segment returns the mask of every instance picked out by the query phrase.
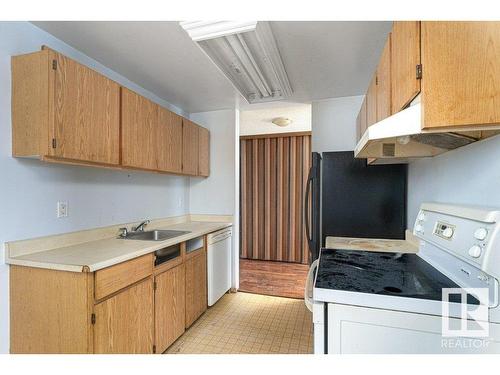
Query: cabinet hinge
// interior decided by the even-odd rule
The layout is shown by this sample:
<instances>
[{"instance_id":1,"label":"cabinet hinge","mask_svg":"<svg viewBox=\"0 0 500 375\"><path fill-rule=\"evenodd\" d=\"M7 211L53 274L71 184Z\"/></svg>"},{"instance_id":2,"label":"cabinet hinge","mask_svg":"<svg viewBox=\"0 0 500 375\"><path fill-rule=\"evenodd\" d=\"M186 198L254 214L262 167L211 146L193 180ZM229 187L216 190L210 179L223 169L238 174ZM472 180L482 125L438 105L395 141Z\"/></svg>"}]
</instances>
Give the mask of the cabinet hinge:
<instances>
[{"instance_id":1,"label":"cabinet hinge","mask_svg":"<svg viewBox=\"0 0 500 375\"><path fill-rule=\"evenodd\" d=\"M55 60L52 60L52 68L53 70L57 70L57 60L53 59Z\"/></svg>"},{"instance_id":2,"label":"cabinet hinge","mask_svg":"<svg viewBox=\"0 0 500 375\"><path fill-rule=\"evenodd\" d=\"M153 283L153 290L156 290L157 288L157 283L155 280Z\"/></svg>"},{"instance_id":3,"label":"cabinet hinge","mask_svg":"<svg viewBox=\"0 0 500 375\"><path fill-rule=\"evenodd\" d=\"M55 149L57 145L56 139L54 137L52 140L52 148L54 148Z\"/></svg>"},{"instance_id":4,"label":"cabinet hinge","mask_svg":"<svg viewBox=\"0 0 500 375\"><path fill-rule=\"evenodd\" d=\"M378 76L376 76L375 79L375 84L378 85Z\"/></svg>"},{"instance_id":5,"label":"cabinet hinge","mask_svg":"<svg viewBox=\"0 0 500 375\"><path fill-rule=\"evenodd\" d=\"M416 79L422 79L422 64L417 64L416 67Z\"/></svg>"},{"instance_id":6,"label":"cabinet hinge","mask_svg":"<svg viewBox=\"0 0 500 375\"><path fill-rule=\"evenodd\" d=\"M91 315L91 324L95 325L94 324L96 323L96 316L93 312Z\"/></svg>"},{"instance_id":7,"label":"cabinet hinge","mask_svg":"<svg viewBox=\"0 0 500 375\"><path fill-rule=\"evenodd\" d=\"M153 345L153 354L157 353L156 352L156 345Z\"/></svg>"}]
</instances>

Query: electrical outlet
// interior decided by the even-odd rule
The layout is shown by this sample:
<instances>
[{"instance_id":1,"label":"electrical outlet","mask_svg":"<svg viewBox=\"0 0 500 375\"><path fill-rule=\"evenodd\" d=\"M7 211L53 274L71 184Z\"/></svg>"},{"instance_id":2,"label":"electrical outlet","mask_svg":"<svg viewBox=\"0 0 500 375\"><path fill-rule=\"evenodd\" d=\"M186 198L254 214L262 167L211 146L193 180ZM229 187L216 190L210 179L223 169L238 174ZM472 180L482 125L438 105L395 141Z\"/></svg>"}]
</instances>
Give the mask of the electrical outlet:
<instances>
[{"instance_id":1,"label":"electrical outlet","mask_svg":"<svg viewBox=\"0 0 500 375\"><path fill-rule=\"evenodd\" d=\"M68 202L64 201L61 201L57 202L57 216L58 218L67 217L68 215Z\"/></svg>"},{"instance_id":2,"label":"electrical outlet","mask_svg":"<svg viewBox=\"0 0 500 375\"><path fill-rule=\"evenodd\" d=\"M182 206L182 199L180 196L178 199L178 208L181 208Z\"/></svg>"}]
</instances>

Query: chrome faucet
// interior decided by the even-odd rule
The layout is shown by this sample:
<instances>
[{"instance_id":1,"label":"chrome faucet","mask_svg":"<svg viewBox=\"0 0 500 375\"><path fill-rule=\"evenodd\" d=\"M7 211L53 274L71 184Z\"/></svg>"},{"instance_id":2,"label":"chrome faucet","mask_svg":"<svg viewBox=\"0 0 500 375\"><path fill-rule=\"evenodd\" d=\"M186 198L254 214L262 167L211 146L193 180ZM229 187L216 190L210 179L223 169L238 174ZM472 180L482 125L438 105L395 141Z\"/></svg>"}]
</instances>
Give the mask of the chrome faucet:
<instances>
[{"instance_id":1,"label":"chrome faucet","mask_svg":"<svg viewBox=\"0 0 500 375\"><path fill-rule=\"evenodd\" d=\"M121 228L119 228L119 238L126 238L128 235L128 229L125 227Z\"/></svg>"},{"instance_id":2,"label":"chrome faucet","mask_svg":"<svg viewBox=\"0 0 500 375\"><path fill-rule=\"evenodd\" d=\"M144 227L150 223L150 220L145 220L142 222L133 229L133 231L142 231L142 232L144 231Z\"/></svg>"}]
</instances>

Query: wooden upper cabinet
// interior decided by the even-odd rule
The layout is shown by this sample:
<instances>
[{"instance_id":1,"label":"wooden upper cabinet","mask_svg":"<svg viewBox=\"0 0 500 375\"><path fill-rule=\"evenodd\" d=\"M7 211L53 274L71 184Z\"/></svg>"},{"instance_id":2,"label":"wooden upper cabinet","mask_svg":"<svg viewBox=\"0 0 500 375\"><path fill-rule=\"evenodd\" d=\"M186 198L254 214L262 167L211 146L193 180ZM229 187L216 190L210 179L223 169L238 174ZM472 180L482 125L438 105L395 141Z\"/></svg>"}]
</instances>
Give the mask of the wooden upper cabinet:
<instances>
[{"instance_id":1,"label":"wooden upper cabinet","mask_svg":"<svg viewBox=\"0 0 500 375\"><path fill-rule=\"evenodd\" d=\"M182 173L182 120L179 116L126 88L122 88L122 165L130 167L167 172Z\"/></svg>"},{"instance_id":2,"label":"wooden upper cabinet","mask_svg":"<svg viewBox=\"0 0 500 375\"><path fill-rule=\"evenodd\" d=\"M392 112L391 111L391 34L389 34L378 65L376 73L377 75L376 85L377 121L380 121L390 116Z\"/></svg>"},{"instance_id":3,"label":"wooden upper cabinet","mask_svg":"<svg viewBox=\"0 0 500 375\"><path fill-rule=\"evenodd\" d=\"M362 103L357 119L358 133L358 141L362 137L367 128L366 115L366 95Z\"/></svg>"},{"instance_id":4,"label":"wooden upper cabinet","mask_svg":"<svg viewBox=\"0 0 500 375\"><path fill-rule=\"evenodd\" d=\"M417 65L421 64L420 53L420 21L397 21L393 23L391 35L391 83L392 113L397 113L411 102L420 91L420 80L417 76Z\"/></svg>"},{"instance_id":5,"label":"wooden upper cabinet","mask_svg":"<svg viewBox=\"0 0 500 375\"><path fill-rule=\"evenodd\" d=\"M115 354L138 353L146 354L153 353L153 280L149 278L129 288L94 306L95 317L94 334L94 353L99 354Z\"/></svg>"},{"instance_id":6,"label":"wooden upper cabinet","mask_svg":"<svg viewBox=\"0 0 500 375\"><path fill-rule=\"evenodd\" d=\"M156 138L158 135L158 105L128 89L122 87L122 165L127 166L154 170L158 166L156 152L155 154Z\"/></svg>"},{"instance_id":7,"label":"wooden upper cabinet","mask_svg":"<svg viewBox=\"0 0 500 375\"><path fill-rule=\"evenodd\" d=\"M365 100L366 100L366 126L368 127L377 122L377 91L376 80L377 78L375 73L372 79L368 88Z\"/></svg>"},{"instance_id":8,"label":"wooden upper cabinet","mask_svg":"<svg viewBox=\"0 0 500 375\"><path fill-rule=\"evenodd\" d=\"M183 118L182 147L182 170L184 174L193 175L198 175L199 157L199 127L195 124L189 120Z\"/></svg>"},{"instance_id":9,"label":"wooden upper cabinet","mask_svg":"<svg viewBox=\"0 0 500 375\"><path fill-rule=\"evenodd\" d=\"M54 75L54 116L53 136L56 146L51 148L51 154L56 157L110 164L119 164L119 96L120 86L116 83L92 70L58 53L54 53L55 69L51 69Z\"/></svg>"},{"instance_id":10,"label":"wooden upper cabinet","mask_svg":"<svg viewBox=\"0 0 500 375\"><path fill-rule=\"evenodd\" d=\"M156 145L155 149L158 156L158 169L165 172L182 173L182 144L183 140L182 135L182 117L159 106L158 131L158 135L156 141Z\"/></svg>"},{"instance_id":11,"label":"wooden upper cabinet","mask_svg":"<svg viewBox=\"0 0 500 375\"><path fill-rule=\"evenodd\" d=\"M158 172L209 176L209 131L147 99L67 57L43 46L41 51L12 57L12 156L17 157L37 157L45 161L122 168L134 168Z\"/></svg>"},{"instance_id":12,"label":"wooden upper cabinet","mask_svg":"<svg viewBox=\"0 0 500 375\"><path fill-rule=\"evenodd\" d=\"M199 126L199 175L202 176L208 177L210 172L210 133L208 129Z\"/></svg>"},{"instance_id":13,"label":"wooden upper cabinet","mask_svg":"<svg viewBox=\"0 0 500 375\"><path fill-rule=\"evenodd\" d=\"M422 79L423 127L429 128L470 126L485 124L500 124L500 22L422 22Z\"/></svg>"},{"instance_id":14,"label":"wooden upper cabinet","mask_svg":"<svg viewBox=\"0 0 500 375\"><path fill-rule=\"evenodd\" d=\"M52 50L44 48L43 51L12 57L12 109L13 131L13 156L37 156L41 158L49 157L83 162L113 165L119 164L120 95L120 87L117 83L90 69Z\"/></svg>"},{"instance_id":15,"label":"wooden upper cabinet","mask_svg":"<svg viewBox=\"0 0 500 375\"><path fill-rule=\"evenodd\" d=\"M361 127L361 109L358 113L356 120L356 140L359 141L363 134Z\"/></svg>"},{"instance_id":16,"label":"wooden upper cabinet","mask_svg":"<svg viewBox=\"0 0 500 375\"><path fill-rule=\"evenodd\" d=\"M156 286L155 295L155 344L158 353L162 353L179 337L184 333L185 329L185 266L182 264L160 274L155 277Z\"/></svg>"}]
</instances>

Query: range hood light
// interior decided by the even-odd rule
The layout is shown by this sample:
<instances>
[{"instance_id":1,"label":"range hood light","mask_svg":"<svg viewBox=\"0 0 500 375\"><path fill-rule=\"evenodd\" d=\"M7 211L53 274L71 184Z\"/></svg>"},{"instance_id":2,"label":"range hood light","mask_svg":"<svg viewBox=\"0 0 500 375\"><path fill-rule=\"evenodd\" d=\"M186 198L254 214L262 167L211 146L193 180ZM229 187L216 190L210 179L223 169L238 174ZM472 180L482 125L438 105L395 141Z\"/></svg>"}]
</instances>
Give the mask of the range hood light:
<instances>
[{"instance_id":1,"label":"range hood light","mask_svg":"<svg viewBox=\"0 0 500 375\"><path fill-rule=\"evenodd\" d=\"M264 102L287 99L293 92L273 34L269 23L264 21L195 21L191 22L180 22L181 26L215 64L249 103Z\"/></svg>"}]
</instances>

